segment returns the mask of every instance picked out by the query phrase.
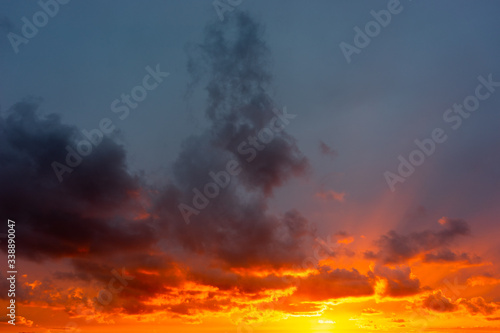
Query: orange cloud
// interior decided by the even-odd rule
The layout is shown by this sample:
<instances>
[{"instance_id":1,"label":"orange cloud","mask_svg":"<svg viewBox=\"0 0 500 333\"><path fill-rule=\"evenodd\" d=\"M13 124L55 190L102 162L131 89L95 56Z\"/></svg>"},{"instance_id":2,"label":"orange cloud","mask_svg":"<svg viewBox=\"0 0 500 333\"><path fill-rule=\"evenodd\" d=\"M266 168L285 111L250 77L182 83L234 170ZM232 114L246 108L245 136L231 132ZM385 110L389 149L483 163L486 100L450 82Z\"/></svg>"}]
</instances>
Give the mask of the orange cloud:
<instances>
[{"instance_id":1,"label":"orange cloud","mask_svg":"<svg viewBox=\"0 0 500 333\"><path fill-rule=\"evenodd\" d=\"M474 276L476 277L472 277L468 278L466 284L472 287L477 286L497 285L500 284L500 278L496 278L488 276Z\"/></svg>"},{"instance_id":2,"label":"orange cloud","mask_svg":"<svg viewBox=\"0 0 500 333\"><path fill-rule=\"evenodd\" d=\"M331 190L327 191L324 191L316 193L316 197L320 198L324 200L333 200L341 202L344 202L345 198L345 192L338 192Z\"/></svg>"}]
</instances>

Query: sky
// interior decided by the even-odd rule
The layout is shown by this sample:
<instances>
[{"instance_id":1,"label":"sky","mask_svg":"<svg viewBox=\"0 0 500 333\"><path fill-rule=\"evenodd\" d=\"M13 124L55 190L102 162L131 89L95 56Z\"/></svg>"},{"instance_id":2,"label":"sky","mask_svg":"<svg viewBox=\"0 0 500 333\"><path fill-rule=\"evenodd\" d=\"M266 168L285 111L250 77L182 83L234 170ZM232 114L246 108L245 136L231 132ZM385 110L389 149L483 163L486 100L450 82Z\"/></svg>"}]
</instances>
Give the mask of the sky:
<instances>
[{"instance_id":1,"label":"sky","mask_svg":"<svg viewBox=\"0 0 500 333\"><path fill-rule=\"evenodd\" d=\"M497 242L500 190L500 113L500 45L497 40L499 3L491 1L360 1L237 0L189 1L0 0L0 259L0 328L6 332L247 332L500 332L500 247ZM7 308L15 300L14 312Z\"/></svg>"}]
</instances>

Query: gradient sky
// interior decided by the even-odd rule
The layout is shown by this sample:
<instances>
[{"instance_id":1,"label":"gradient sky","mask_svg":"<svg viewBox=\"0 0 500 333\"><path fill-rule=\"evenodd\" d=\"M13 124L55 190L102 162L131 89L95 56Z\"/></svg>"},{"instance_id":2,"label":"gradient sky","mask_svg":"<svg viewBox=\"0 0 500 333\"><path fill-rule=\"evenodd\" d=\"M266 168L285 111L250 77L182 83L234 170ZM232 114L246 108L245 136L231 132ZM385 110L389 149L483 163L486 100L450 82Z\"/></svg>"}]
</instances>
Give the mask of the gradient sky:
<instances>
[{"instance_id":1,"label":"gradient sky","mask_svg":"<svg viewBox=\"0 0 500 333\"><path fill-rule=\"evenodd\" d=\"M500 82L499 3L491 1L400 1L400 10L370 43L347 62L339 44L354 44L355 29L375 19L370 12L386 10L391 1L310 1L244 0L220 19L212 1L69 1L15 53L7 34L21 34L23 19L41 10L37 1L0 1L0 117L0 215L3 221L0 233L7 233L7 218L16 221L17 287L17 323L14 328L0 311L0 328L7 332L270 332L403 332L500 331L500 280L498 228L500 189L500 84L485 86L484 81ZM60 182L53 169L53 162L65 163L67 145L74 148L84 138L80 131L96 129L103 118L110 118L115 127L71 173L65 173ZM193 191L213 181L209 173L224 170L229 161L236 161L242 171L187 223L178 208L183 204L193 207ZM437 127L447 136L415 171L391 190L384 173L398 174L399 156L407 159L417 147L415 140L428 142ZM169 73L123 120L110 104L142 83L148 67ZM237 148L284 112L296 116L249 161ZM477 93L479 84L481 95L489 94L455 129L444 117L450 109ZM6 242L1 239L0 308L7 306Z\"/></svg>"}]
</instances>

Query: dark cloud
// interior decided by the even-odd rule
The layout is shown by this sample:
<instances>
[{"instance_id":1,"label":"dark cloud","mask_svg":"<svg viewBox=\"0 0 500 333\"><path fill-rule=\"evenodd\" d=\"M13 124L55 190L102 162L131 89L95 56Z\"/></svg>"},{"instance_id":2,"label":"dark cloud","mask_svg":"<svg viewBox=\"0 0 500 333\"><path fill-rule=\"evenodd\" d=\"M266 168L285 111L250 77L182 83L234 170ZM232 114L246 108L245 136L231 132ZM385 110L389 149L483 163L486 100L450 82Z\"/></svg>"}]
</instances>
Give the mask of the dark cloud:
<instances>
[{"instance_id":1,"label":"dark cloud","mask_svg":"<svg viewBox=\"0 0 500 333\"><path fill-rule=\"evenodd\" d=\"M422 303L423 307L437 312L453 312L458 310L458 306L445 296L441 292L440 290L429 295L423 299Z\"/></svg>"},{"instance_id":2,"label":"dark cloud","mask_svg":"<svg viewBox=\"0 0 500 333\"><path fill-rule=\"evenodd\" d=\"M320 141L319 146L320 152L324 155L335 157L338 155L337 151L333 149L323 141Z\"/></svg>"},{"instance_id":3,"label":"dark cloud","mask_svg":"<svg viewBox=\"0 0 500 333\"><path fill-rule=\"evenodd\" d=\"M382 296L397 297L402 297L414 295L420 293L422 290L420 286L420 282L418 278L412 276L410 267L404 266L392 268L383 266L375 266L374 272L377 277L382 278L386 281L386 286L383 292Z\"/></svg>"},{"instance_id":4,"label":"dark cloud","mask_svg":"<svg viewBox=\"0 0 500 333\"><path fill-rule=\"evenodd\" d=\"M443 295L441 291L436 291L422 299L422 307L438 312L453 312L459 310L459 306L463 307L470 315L481 315L485 316L498 315L498 311L500 310L500 306L498 302L488 302L482 297L475 297L468 299L462 298L454 302ZM496 320L494 316L486 319L489 320Z\"/></svg>"},{"instance_id":5,"label":"dark cloud","mask_svg":"<svg viewBox=\"0 0 500 333\"><path fill-rule=\"evenodd\" d=\"M94 255L119 251L129 251L149 246L155 238L152 229L146 224L132 223L124 213L134 211L135 193L140 190L138 180L127 172L125 162L125 150L107 137L63 182L59 183L51 166L53 161L65 161L66 145L73 146L83 138L76 128L62 124L58 116L53 114L43 117L36 114L37 103L33 101L25 101L15 104L9 111L7 117L0 119L0 181L2 185L0 192L0 212L11 219L18 222L16 226L17 237L24 245L18 249L19 254L34 259L69 256Z\"/></svg>"},{"instance_id":6,"label":"dark cloud","mask_svg":"<svg viewBox=\"0 0 500 333\"><path fill-rule=\"evenodd\" d=\"M429 253L425 254L424 262L430 263L432 262L436 263L455 262L463 262L469 264L476 264L481 263L481 258L476 255L470 255L467 253L455 253L448 249L443 249L436 252Z\"/></svg>"},{"instance_id":7,"label":"dark cloud","mask_svg":"<svg viewBox=\"0 0 500 333\"><path fill-rule=\"evenodd\" d=\"M108 136L60 183L51 166L53 161L64 162L67 145L74 147L83 138L79 129L62 123L58 115L52 114L43 116L37 113L38 101L28 100L15 104L0 121L0 212L19 222L16 232L21 243L18 255L34 260L69 258L71 269L56 271L51 278L58 282L96 284L106 287L117 274L133 277L106 307L99 306L98 295L80 295L74 290L62 290L54 281L45 280L25 297L52 304L64 304L68 313L73 314L82 304L92 313L123 313L134 315L161 312L196 323L204 311L224 312L246 307L245 302L267 299L270 292L282 292L296 286L293 294L282 297L281 310L295 312L317 311L318 305L307 302L374 295L376 282L382 278L387 284L382 296L400 297L421 293L420 281L413 277L408 267L389 268L379 265L365 275L354 269L350 270L321 266L316 273L301 277L281 276L275 271L290 269L305 261L313 248L316 230L307 218L294 208L279 215L269 212L268 203L275 189L291 178L307 174L309 164L285 127L260 149L256 149L252 160L238 149L242 143L248 142L282 112L268 93L272 77L269 67L269 51L264 41L262 28L246 14L235 13L223 23L212 24L207 28L204 41L191 51L189 69L193 77L192 90L204 83L208 97L206 115L210 125L204 132L187 137L171 169L170 183L163 186L148 186L142 175L132 174L127 167L125 149ZM421 253L437 249L469 231L467 224L460 220L443 220L443 230L400 235L393 230L376 241L380 251L366 255L383 263L401 263ZM241 170L217 195L186 224L179 208L180 203L192 205L194 189L204 190L206 184L214 181L209 173L224 170L229 160L236 160ZM334 238L339 242L341 251L353 238L345 232L338 232ZM428 254L428 261L450 259L450 254L442 251ZM335 156L335 151L321 141L320 148L324 154ZM48 297L52 289L62 295L58 301ZM245 273L245 269L271 273L254 275Z\"/></svg>"},{"instance_id":8,"label":"dark cloud","mask_svg":"<svg viewBox=\"0 0 500 333\"><path fill-rule=\"evenodd\" d=\"M364 254L367 259L375 259L380 261L385 264L396 264L403 263L420 254L448 245L459 236L465 236L470 234L470 230L468 225L465 221L458 219L441 219L444 229L437 231L428 230L421 232L417 232L406 235L401 235L395 231L391 231L379 238L374 244L380 249L377 253L369 251Z\"/></svg>"},{"instance_id":9,"label":"dark cloud","mask_svg":"<svg viewBox=\"0 0 500 333\"><path fill-rule=\"evenodd\" d=\"M264 41L262 27L247 15L238 13L241 8L206 29L205 39L192 50L189 66L193 79L190 89L204 87L208 97L205 110L207 129L186 138L168 175L169 184L149 188L144 177L133 174L126 166L126 149L108 137L60 184L50 166L53 161L64 161L67 145L74 146L82 137L78 128L64 124L55 114L41 116L36 113L37 103L24 102L14 105L0 123L0 213L17 221L18 253L20 257L42 262L60 266L52 278L35 287L20 286L19 302L44 302L58 312L63 304L72 318L78 317L77 307L95 302L95 293L85 296L78 289L90 287L106 288L115 271L127 273L134 277L102 312L136 315L156 313L197 323L202 312L234 313L244 307L255 309L255 304L297 286L296 290L281 307L290 313L318 312L325 309L319 301L347 297L374 296L377 282L386 283L382 296L401 297L417 294L424 289L406 266L388 268L382 264L399 264L418 256L429 262L475 262L475 257L446 249L457 237L469 233L465 222L448 220L442 230L407 234L392 232L380 238L375 251L366 255L378 261L374 272L322 267L306 276L283 279L280 274L314 253L315 226L295 208L276 213L270 207L273 193L290 179L308 173L308 163L287 127L279 133L248 161L249 154L239 152L240 143L251 149L249 140L269 125L278 110L283 113L283 105L273 101L269 51ZM354 77L355 85L343 82L337 85L298 75L319 93L299 95L334 98L334 103L327 102L330 110L365 110L364 105L374 106L371 120L354 111L347 123L356 128L375 119L388 124L384 130L361 134L353 145L368 148L353 155L368 157L384 149L364 145L365 141L380 143L391 153L391 141L401 148L399 140L387 140L377 135L386 131L392 139L398 136L395 128L411 134L400 124L417 124L413 116L393 117L391 102L377 96L404 96L397 86L416 86L413 82L401 85L399 78L407 79L408 71L394 70L387 73L405 73L402 77L374 75L375 81ZM201 189L212 180L208 172L223 170L232 159L243 169L219 194L186 225L178 207L182 202L192 205L193 189ZM361 231L359 219L349 217L366 215L348 204L338 215L313 210L311 214L328 230L335 230L336 217L346 217ZM493 305L481 299L460 301L471 313L494 315ZM338 243L336 265L346 265L343 255L355 255L344 246L353 240L347 233L338 233L334 238ZM51 63L65 69L69 63L54 60L34 74L54 73L54 78L42 82L46 87L65 79L65 72L54 72ZM353 167L347 166L347 180L355 178L369 196L374 193ZM104 60L104 67L95 66L97 73L113 76L117 67ZM93 76L75 68L72 79L93 82ZM324 155L333 157L338 153L323 141L318 149ZM309 111L290 104L287 110L299 119ZM404 218L421 222L427 215L423 209ZM324 190L324 198L342 201L344 194ZM474 200L495 199L490 190L483 196L468 195ZM48 51L50 40L60 41L64 35L39 41ZM313 117L326 126L326 113L320 112ZM428 195L449 199L438 191L421 191ZM453 188L433 179L436 187L448 191ZM156 36L149 38L164 51L164 43ZM438 173L440 177L446 174L457 184L456 172ZM416 110L433 110L432 105L415 105ZM429 309L440 311L431 299L425 303ZM11 23L0 19L0 29L12 27ZM60 96L65 102L76 95L66 92ZM308 102L311 111L324 109ZM104 37L102 25L92 25ZM357 87L358 91L342 91L343 87ZM365 168L359 171L378 181ZM78 286L64 291L61 284ZM367 203L353 195L353 203ZM483 150L490 153L491 145L483 144ZM442 294L433 294L434 299L446 299ZM496 168L495 163L490 163L482 169ZM102 15L110 28L109 15ZM134 47L144 55L145 47ZM427 59L421 63L426 67L432 62ZM378 172L379 167L370 165L370 170ZM105 88L95 100L102 100ZM494 185L486 171L484 178ZM428 208L434 212L440 202ZM377 105L382 107L382 113L377 115ZM474 163L482 158L467 158ZM376 82L387 76L390 81ZM446 87L444 79L437 86ZM163 34L165 29L152 29ZM91 63L83 60L84 68ZM172 107L169 112L180 114ZM348 78L353 75L333 75ZM375 313L370 308L363 313ZM449 309L457 308L448 302ZM462 149L468 145L454 145ZM359 239L360 248L365 240ZM404 38L414 44L414 39Z\"/></svg>"},{"instance_id":10,"label":"dark cloud","mask_svg":"<svg viewBox=\"0 0 500 333\"><path fill-rule=\"evenodd\" d=\"M0 213L18 222L16 230L20 243L19 256L34 260L69 258L72 270L58 270L52 277L59 281L91 283L95 281L106 286L116 271L121 272L123 267L133 278L108 307L98 310L111 313L120 309L129 314L146 313L165 310L180 316L195 315L188 306L173 303L186 282L217 287L220 293L232 291L258 298L260 293L289 287L290 283L275 275L264 277L243 276L229 271L234 268L246 267L274 269L289 268L303 260L314 242L315 228L299 211L290 210L278 215L268 213L267 204L274 189L292 177L307 173L308 161L299 150L294 138L284 129L275 133L273 139L257 150L253 161L237 150L239 146L268 126L271 120L287 112L275 104L268 93L271 76L269 68L269 51L264 41L262 28L246 14L236 13L222 24L216 23L207 27L205 39L193 52L190 70L194 78L192 89L205 82L208 95L206 115L211 124L204 133L189 136L184 142L172 168L171 182L162 187L148 186L142 175L131 174L127 166L125 148L106 136L81 163L59 181L51 166L54 161L65 163L67 145L74 148L83 137L78 127L63 124L57 114L37 114L39 101L28 100L15 104L0 121ZM208 172L223 170L229 160L236 160L243 171L232 178L228 186L220 189L220 194L187 225L178 207L180 203L192 204L193 188L203 189L205 184L212 181ZM373 292L370 285L357 271L330 273L333 283L349 287L349 278L355 279L362 289L336 290L331 296ZM229 307L230 303L219 303L209 299L191 299L190 308L219 309ZM145 304L150 300L164 295L169 301L162 305ZM77 298L73 303L92 301L97 306L95 297ZM197 258L203 258L202 270L194 269ZM52 283L47 283L44 290L57 289Z\"/></svg>"},{"instance_id":11,"label":"dark cloud","mask_svg":"<svg viewBox=\"0 0 500 333\"><path fill-rule=\"evenodd\" d=\"M207 268L201 269L194 268L188 275L188 280L204 285L209 285L217 288L223 291L235 291L244 294L255 294L271 290L284 289L291 286L289 279L285 279L272 274L263 277L261 276L247 276L238 274L224 270Z\"/></svg>"},{"instance_id":12,"label":"dark cloud","mask_svg":"<svg viewBox=\"0 0 500 333\"><path fill-rule=\"evenodd\" d=\"M261 143L262 149L255 149L255 157L249 160L249 155L238 152L238 148L243 142L248 142L275 117L277 107L268 92L272 76L269 69L269 51L263 39L263 29L246 14L236 13L222 24L218 23L207 26L204 42L191 49L188 66L193 78L192 89L204 84L208 95L207 107L205 113L211 125L204 133L187 137L173 166L173 183L156 203L160 216L165 217L165 228L181 247L199 254L211 253L233 267L258 265L279 266L284 264L289 265L302 259L302 245L311 243L314 230L300 213L291 211L280 217L267 214L267 200L275 189L291 177L303 174L307 170L308 162L301 154L293 138L284 130L275 134L271 142ZM189 226L184 222L178 207L181 203L193 206L194 189L203 190L205 185L213 180L208 173L222 171L230 160L237 161L242 173L231 177L230 183L196 215L191 216Z\"/></svg>"},{"instance_id":13,"label":"dark cloud","mask_svg":"<svg viewBox=\"0 0 500 333\"><path fill-rule=\"evenodd\" d=\"M275 105L267 92L271 77L269 69L269 51L262 37L263 29L246 14L235 14L223 24L212 24L207 29L205 39L193 52L190 70L199 83L206 81L208 96L206 114L212 125L204 133L187 138L172 169L173 175L172 182L153 196L143 180L127 170L125 149L107 137L69 174L64 175L64 181L59 183L50 164L55 161L65 163L66 146L74 147L83 137L76 127L62 124L56 114L41 116L36 113L37 102L21 102L11 108L7 117L1 120L0 158L2 187L0 194L2 213L23 222L18 231L28 245L20 249L20 254L35 259L50 257L74 257L92 255L111 255L115 252L146 250L161 237L169 242L168 249L179 246L192 253L203 253L220 258L230 266L250 266L256 264L278 266L301 259L301 245L311 242L314 229L299 212L291 211L279 217L267 213L267 199L275 188L292 176L303 174L308 165L291 136L282 129L250 162L238 150L238 144L255 135L276 116ZM194 220L190 226L186 226L178 207L181 202L191 203L194 188L201 188L211 180L208 172L222 170L230 159L238 160L242 171ZM154 205L150 211L145 208L142 201L146 196ZM138 215L145 216L140 222L135 220ZM155 226L163 231L158 233Z\"/></svg>"},{"instance_id":14,"label":"dark cloud","mask_svg":"<svg viewBox=\"0 0 500 333\"><path fill-rule=\"evenodd\" d=\"M374 277L372 273L365 275L360 274L356 269L349 270L343 269L333 269L325 266L318 268L319 274L314 274L300 280L300 282L294 295L294 297L318 301L346 297L352 297L369 296L374 294Z\"/></svg>"},{"instance_id":15,"label":"dark cloud","mask_svg":"<svg viewBox=\"0 0 500 333\"><path fill-rule=\"evenodd\" d=\"M238 146L267 126L275 114L274 109L283 109L274 103L268 92L271 79L269 50L263 38L263 28L246 14L238 13L222 25L217 23L208 26L204 42L192 51L188 66L193 79L192 89L204 81L208 97L206 115L211 122L211 127L202 135L192 137L186 141L183 151L176 162L174 168L177 183L189 190L206 182L208 170L219 170L231 158L237 159L244 170L237 180L250 191L257 191L269 195L273 188L280 185L291 176L304 173L308 165L307 160L303 157L295 143L295 139L284 131L276 133L272 141L262 145L266 147L259 151L252 161L247 161L249 155L238 152Z\"/></svg>"},{"instance_id":16,"label":"dark cloud","mask_svg":"<svg viewBox=\"0 0 500 333\"><path fill-rule=\"evenodd\" d=\"M461 305L464 306L469 313L473 315L481 314L486 315L491 315L496 313L500 308L500 304L493 302L487 302L484 298L480 297L475 297L470 299L461 299L457 302Z\"/></svg>"}]
</instances>

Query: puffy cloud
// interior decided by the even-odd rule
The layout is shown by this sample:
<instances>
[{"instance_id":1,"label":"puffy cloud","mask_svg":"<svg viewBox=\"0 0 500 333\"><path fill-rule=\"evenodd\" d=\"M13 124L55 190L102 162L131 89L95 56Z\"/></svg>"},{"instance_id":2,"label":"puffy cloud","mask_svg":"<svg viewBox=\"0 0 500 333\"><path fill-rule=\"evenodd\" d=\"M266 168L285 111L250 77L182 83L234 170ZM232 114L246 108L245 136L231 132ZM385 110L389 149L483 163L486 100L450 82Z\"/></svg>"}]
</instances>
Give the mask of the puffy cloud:
<instances>
[{"instance_id":1,"label":"puffy cloud","mask_svg":"<svg viewBox=\"0 0 500 333\"><path fill-rule=\"evenodd\" d=\"M115 253L145 252L158 245L166 252L175 251L185 259L191 255L205 254L220 261L227 267L265 265L274 267L289 266L304 259L303 248L313 243L314 229L299 212L292 210L278 216L267 213L267 201L273 190L291 177L304 174L308 166L307 160L300 152L293 137L283 128L261 148L253 148L256 156L251 160L239 151L238 144L248 141L280 114L267 92L271 76L268 64L269 51L262 37L263 29L246 14L235 14L223 24L215 23L207 28L204 42L192 52L190 70L194 78L193 87L204 81L209 92L206 113L211 125L204 133L187 137L173 166L171 182L162 188L151 190L141 176L132 174L127 170L125 149L107 137L59 184L51 167L52 161L65 161L66 146L74 147L84 137L76 127L63 124L56 114L41 116L36 113L37 103L29 101L19 103L10 108L8 117L0 119L0 179L3 185L0 191L0 211L15 220L23 221L18 231L24 245L18 254L34 259L107 256L111 258ZM238 161L242 173L232 178L227 188L220 188L220 194L187 226L178 207L180 203L191 203L194 188L202 188L208 182L213 181L208 172L222 170L229 160ZM78 272L74 277L85 277L85 272L77 266Z\"/></svg>"},{"instance_id":2,"label":"puffy cloud","mask_svg":"<svg viewBox=\"0 0 500 333\"><path fill-rule=\"evenodd\" d=\"M373 274L363 275L359 273L356 269L349 270L343 269L333 269L324 266L318 268L319 274L313 274L301 279L294 296L301 297L313 300L324 300L347 297L352 297L369 296L374 294L374 278Z\"/></svg>"},{"instance_id":3,"label":"puffy cloud","mask_svg":"<svg viewBox=\"0 0 500 333\"><path fill-rule=\"evenodd\" d=\"M500 284L500 279L494 277L490 275L485 274L480 276L475 276L468 278L466 284L473 287L476 286L481 286L496 285Z\"/></svg>"},{"instance_id":4,"label":"puffy cloud","mask_svg":"<svg viewBox=\"0 0 500 333\"><path fill-rule=\"evenodd\" d=\"M374 244L379 248L378 252L369 251L365 252L366 259L375 259L385 264L397 264L404 263L422 253L443 247L450 243L459 236L465 236L470 234L470 230L468 225L465 221L458 219L441 219L440 224L445 228L438 231L427 230L422 232L416 232L406 235L402 235L393 230L382 236Z\"/></svg>"},{"instance_id":5,"label":"puffy cloud","mask_svg":"<svg viewBox=\"0 0 500 333\"><path fill-rule=\"evenodd\" d=\"M458 306L445 296L444 296L440 290L436 292L432 293L424 298L422 302L423 307L437 312L452 312L458 310Z\"/></svg>"},{"instance_id":6,"label":"puffy cloud","mask_svg":"<svg viewBox=\"0 0 500 333\"><path fill-rule=\"evenodd\" d=\"M109 313L122 311L129 314L157 313L163 311L179 316L196 316L202 311L217 311L234 306L229 300L234 296L242 301L252 297L256 300L269 298L269 292L278 292L290 287L290 283L273 274L264 277L235 274L231 269L242 268L278 270L292 267L306 258L306 250L312 248L315 236L315 227L296 210L289 210L280 215L269 213L267 206L274 189L292 177L307 173L308 162L285 127L288 121L283 108L278 108L267 93L271 76L268 64L269 51L262 37L262 28L246 14L235 13L222 24L216 23L207 28L205 39L192 54L189 70L195 79L191 88L205 81L208 97L206 113L210 126L204 133L187 137L172 167L171 181L164 186L150 187L143 176L132 174L126 164L126 149L108 136L75 168L59 182L51 166L53 161L65 162L66 146L74 147L84 138L77 127L64 124L56 114L41 115L37 113L38 102L29 100L15 104L0 121L0 213L16 221L22 221L16 228L19 241L24 245L18 249L18 256L38 261L66 258L70 264L54 273L52 279L90 286L96 284L106 287L116 272L134 277L109 305L99 308L94 295L65 297L65 291L57 288L53 281L44 281L36 290L45 290L37 299L55 305L48 295L53 291L62 295L57 302L70 304L68 312L78 306ZM187 226L178 208L180 203L191 203L194 189L213 181L208 172L223 170L230 160L236 161L242 170L240 174L231 178L230 182ZM274 133L271 141L254 146L251 142L258 133L272 125L282 124L282 128ZM190 300L189 304L179 304L178 300ZM244 142L246 151L242 153L240 147ZM247 152L251 149L255 152L255 156ZM194 267L205 267L204 272ZM354 280L360 278L352 272ZM211 292L199 290L207 287Z\"/></svg>"},{"instance_id":7,"label":"puffy cloud","mask_svg":"<svg viewBox=\"0 0 500 333\"><path fill-rule=\"evenodd\" d=\"M385 288L382 293L382 296L397 297L404 297L417 294L421 292L420 281L412 273L410 267L404 266L393 268L377 265L374 270L374 274L385 281Z\"/></svg>"},{"instance_id":8,"label":"puffy cloud","mask_svg":"<svg viewBox=\"0 0 500 333\"><path fill-rule=\"evenodd\" d=\"M304 258L303 249L313 244L314 228L299 212L291 210L280 216L267 213L267 201L275 188L291 177L304 174L308 167L308 161L300 152L294 138L287 133L285 128L274 135L271 141L251 147L251 142L260 131L268 126L276 116L276 107L267 92L271 76L268 57L269 51L262 37L262 28L246 14L236 14L222 24L216 23L207 28L204 41L190 52L189 69L193 77L192 89L205 82L208 95L206 114L211 126L203 133L189 137L184 143L178 157L173 165L173 179L171 184L161 191L161 195L155 199L154 212L160 219L160 224L172 243L190 252L201 254L209 254L230 267L267 266L271 267L290 266ZM213 180L209 173L224 170L227 163L232 160L241 168L240 174L231 177L229 183L205 208L190 216L190 225L185 224L178 207L181 203L193 207L194 189L203 190L205 185ZM252 149L253 153L241 153L241 147L247 151Z\"/></svg>"},{"instance_id":9,"label":"puffy cloud","mask_svg":"<svg viewBox=\"0 0 500 333\"><path fill-rule=\"evenodd\" d=\"M479 315L486 316L497 315L500 308L500 304L497 302L488 302L482 297L475 297L468 299L463 298L459 299L454 302L450 299L444 296L442 292L439 290L428 295L422 299L422 307L438 312L453 312L458 311L461 307L467 311L471 315ZM495 320L493 316L485 319L489 320Z\"/></svg>"},{"instance_id":10,"label":"puffy cloud","mask_svg":"<svg viewBox=\"0 0 500 333\"><path fill-rule=\"evenodd\" d=\"M244 294L254 294L270 290L283 289L291 286L289 279L285 279L274 274L270 274L266 276L247 276L238 274L219 269L211 269L204 267L197 269L192 269L188 276L189 280L204 285L213 286L222 291L228 291L232 290Z\"/></svg>"},{"instance_id":11,"label":"puffy cloud","mask_svg":"<svg viewBox=\"0 0 500 333\"><path fill-rule=\"evenodd\" d=\"M64 124L56 114L38 115L36 102L26 101L14 105L0 122L0 213L20 222L17 228L20 257L38 261L66 258L71 265L57 271L48 279L23 285L19 290L20 298L28 302L43 302L55 307L64 306L68 314L106 321L106 315L121 313L136 316L148 314L168 316L198 323L206 313L238 311L248 313L247 320L255 314L249 310L257 304L269 304L280 298L274 306L280 311L293 314L316 313L325 309L319 302L340 298L374 296L377 279L385 280L384 296L403 297L421 292L420 283L408 267L389 268L378 265L373 273L362 274L354 268L349 270L322 266L299 276L285 273L310 256L317 235L314 225L297 210L292 209L281 214L270 213L268 205L274 190L292 177L306 175L309 165L293 137L284 129L274 134L271 141L254 146L250 141L277 116L277 108L267 91L271 82L268 58L269 51L262 37L262 29L246 14L235 13L226 21L208 27L204 41L193 51L189 66L194 79L191 90L204 81L208 96L206 112L209 129L185 140L171 170L171 182L164 186L150 187L142 176L133 174L127 169L125 148L107 136L61 184L51 168L52 161L64 161L68 144L73 147L83 138L78 128ZM380 251L367 255L384 263L400 263L424 251L434 250L469 231L464 221L444 219L442 231L427 231L404 236L392 231L377 242ZM200 189L213 180L208 172L222 170L233 159L242 170L198 213L192 216L192 223L186 224L179 210L179 203L193 203L193 189ZM107 306L100 306L95 288L109 288L117 274L132 277ZM342 231L334 236L340 253L355 255L342 246L353 242L353 237ZM344 193L330 191L319 194L323 198L344 201ZM59 287L58 282L87 286L88 290ZM324 154L333 156L337 153L321 141L320 148ZM428 260L450 257L450 253L429 254ZM476 300L462 305L485 310ZM240 152L242 143L247 153Z\"/></svg>"},{"instance_id":12,"label":"puffy cloud","mask_svg":"<svg viewBox=\"0 0 500 333\"><path fill-rule=\"evenodd\" d=\"M456 302L465 307L468 312L473 315L482 314L486 316L494 314L500 309L500 305L495 302L488 302L482 297L476 297L469 299L461 299Z\"/></svg>"},{"instance_id":13,"label":"puffy cloud","mask_svg":"<svg viewBox=\"0 0 500 333\"><path fill-rule=\"evenodd\" d=\"M155 241L155 234L148 224L130 222L124 214L128 212L133 213L136 208L135 195L139 189L138 180L126 171L125 152L121 146L106 137L100 144L65 181L59 183L51 167L52 161L64 161L67 145L72 146L82 138L76 128L61 123L59 117L53 114L43 117L36 114L37 101L25 101L16 104L10 109L8 117L0 119L0 181L2 185L0 192L0 212L14 221L23 221L16 226L19 240L25 245L18 248L18 254L34 259L77 256L129 251L146 248Z\"/></svg>"},{"instance_id":14,"label":"puffy cloud","mask_svg":"<svg viewBox=\"0 0 500 333\"><path fill-rule=\"evenodd\" d=\"M436 263L455 262L463 262L469 264L477 264L481 262L481 258L476 255L470 255L467 253L455 253L448 249L443 249L436 252L429 253L425 254L424 258L424 262L430 263L434 262Z\"/></svg>"}]
</instances>

